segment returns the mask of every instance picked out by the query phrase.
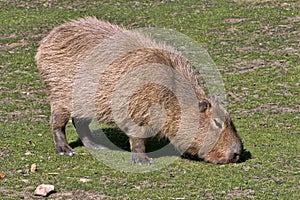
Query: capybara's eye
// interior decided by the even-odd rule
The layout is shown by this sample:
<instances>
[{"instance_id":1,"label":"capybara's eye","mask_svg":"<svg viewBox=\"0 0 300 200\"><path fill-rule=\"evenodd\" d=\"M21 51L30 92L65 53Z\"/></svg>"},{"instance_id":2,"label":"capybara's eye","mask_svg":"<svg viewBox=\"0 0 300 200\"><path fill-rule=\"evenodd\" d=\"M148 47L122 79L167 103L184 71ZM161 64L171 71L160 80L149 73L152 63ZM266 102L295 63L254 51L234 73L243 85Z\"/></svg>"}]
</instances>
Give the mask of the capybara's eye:
<instances>
[{"instance_id":1,"label":"capybara's eye","mask_svg":"<svg viewBox=\"0 0 300 200\"><path fill-rule=\"evenodd\" d=\"M213 120L216 126L220 128L221 130L222 126L222 123L218 122L218 120L214 119Z\"/></svg>"}]
</instances>

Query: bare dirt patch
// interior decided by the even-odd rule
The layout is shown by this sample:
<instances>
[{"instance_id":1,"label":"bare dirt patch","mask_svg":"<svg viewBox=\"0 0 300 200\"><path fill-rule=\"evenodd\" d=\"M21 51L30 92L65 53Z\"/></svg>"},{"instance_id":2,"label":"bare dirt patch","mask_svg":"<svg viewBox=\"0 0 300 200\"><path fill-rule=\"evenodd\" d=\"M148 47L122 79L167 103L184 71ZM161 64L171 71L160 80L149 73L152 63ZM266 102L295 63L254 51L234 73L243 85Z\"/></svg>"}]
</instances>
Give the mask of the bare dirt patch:
<instances>
[{"instance_id":1,"label":"bare dirt patch","mask_svg":"<svg viewBox=\"0 0 300 200\"><path fill-rule=\"evenodd\" d=\"M57 191L50 193L47 197L47 199L52 199L59 200L63 199L64 200L81 199L92 200L96 199L98 200L107 199L112 199L100 192L96 192L80 190L73 190L75 191L65 192L57 192ZM4 198L17 198L29 200L30 199L44 199L44 197L39 196L35 196L33 190L34 192L35 187L31 186L28 186L23 189L23 191L13 191L5 187L0 187L0 191L1 191Z\"/></svg>"},{"instance_id":2,"label":"bare dirt patch","mask_svg":"<svg viewBox=\"0 0 300 200\"><path fill-rule=\"evenodd\" d=\"M237 58L230 68L224 68L224 71L228 74L242 74L258 70L259 69L263 69L267 71L273 70L276 69L280 69L286 72L290 71L289 70L289 61L283 60L270 60L256 59L252 60L242 59L239 58L238 60Z\"/></svg>"},{"instance_id":3,"label":"bare dirt patch","mask_svg":"<svg viewBox=\"0 0 300 200\"><path fill-rule=\"evenodd\" d=\"M7 158L10 154L8 150L5 150L1 149L0 152L0 162L4 160L6 156Z\"/></svg>"},{"instance_id":4,"label":"bare dirt patch","mask_svg":"<svg viewBox=\"0 0 300 200\"><path fill-rule=\"evenodd\" d=\"M297 3L298 2L282 2L271 0L234 0L234 2L239 3L243 3L245 2L250 3L248 7L248 9L256 9L271 8L280 7L282 8L294 6L294 7L298 6Z\"/></svg>"},{"instance_id":5,"label":"bare dirt patch","mask_svg":"<svg viewBox=\"0 0 300 200\"><path fill-rule=\"evenodd\" d=\"M239 109L238 113L242 114L253 115L259 112L260 113L280 114L289 113L294 113L299 112L300 108L300 104L296 105L293 106L295 107L291 107L281 106L277 103L266 103L268 104L263 104L255 108L251 109Z\"/></svg>"},{"instance_id":6,"label":"bare dirt patch","mask_svg":"<svg viewBox=\"0 0 300 200\"><path fill-rule=\"evenodd\" d=\"M59 192L51 194L48 198L49 199L74 199L75 196L76 198L77 199L83 199L92 200L96 199L100 200L105 199L109 199L107 196L100 192L96 192L80 190L73 190L75 191L65 192Z\"/></svg>"},{"instance_id":7,"label":"bare dirt patch","mask_svg":"<svg viewBox=\"0 0 300 200\"><path fill-rule=\"evenodd\" d=\"M249 20L246 18L228 18L223 20L224 23L228 23L233 24L243 22Z\"/></svg>"},{"instance_id":8,"label":"bare dirt patch","mask_svg":"<svg viewBox=\"0 0 300 200\"><path fill-rule=\"evenodd\" d=\"M1 43L0 48L6 50L10 50L17 47L23 47L29 43L25 40L23 39L20 40L16 42L9 43L2 45Z\"/></svg>"},{"instance_id":9,"label":"bare dirt patch","mask_svg":"<svg viewBox=\"0 0 300 200\"><path fill-rule=\"evenodd\" d=\"M257 2L261 3L266 2L271 2L274 0L232 0L235 2L242 2L240 3L247 2L255 2L253 3Z\"/></svg>"},{"instance_id":10,"label":"bare dirt patch","mask_svg":"<svg viewBox=\"0 0 300 200\"><path fill-rule=\"evenodd\" d=\"M281 21L281 22L285 23L292 22L299 22L300 20L300 16L297 16L293 17L288 17L288 18Z\"/></svg>"},{"instance_id":11,"label":"bare dirt patch","mask_svg":"<svg viewBox=\"0 0 300 200\"><path fill-rule=\"evenodd\" d=\"M245 198L254 199L255 197L254 195L255 191L251 189L244 189L244 190L237 188L235 188L227 194L227 197L230 199L241 198Z\"/></svg>"},{"instance_id":12,"label":"bare dirt patch","mask_svg":"<svg viewBox=\"0 0 300 200\"><path fill-rule=\"evenodd\" d=\"M256 70L264 66L265 66L266 62L264 60L260 59L250 60L252 61L237 59L235 64L234 65L230 70L232 71L227 73L230 74L242 74L247 72Z\"/></svg>"},{"instance_id":13,"label":"bare dirt patch","mask_svg":"<svg viewBox=\"0 0 300 200\"><path fill-rule=\"evenodd\" d=\"M57 8L61 9L78 10L86 10L87 7L90 7L89 8L97 6L98 7L102 5L103 4L99 1L91 1L87 4L80 1L62 1L54 0L50 1L50 0L39 1L15 0L5 0L4 3L11 4L15 5L17 8L35 9L44 8Z\"/></svg>"}]
</instances>

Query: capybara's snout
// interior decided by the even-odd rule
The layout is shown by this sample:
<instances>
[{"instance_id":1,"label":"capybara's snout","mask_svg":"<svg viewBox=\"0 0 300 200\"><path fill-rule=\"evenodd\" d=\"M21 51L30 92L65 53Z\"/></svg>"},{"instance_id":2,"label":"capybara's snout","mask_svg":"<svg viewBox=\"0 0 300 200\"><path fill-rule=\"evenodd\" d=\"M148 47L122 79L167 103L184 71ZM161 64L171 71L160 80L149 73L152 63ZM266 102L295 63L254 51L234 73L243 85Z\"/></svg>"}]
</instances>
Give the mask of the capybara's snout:
<instances>
[{"instance_id":1,"label":"capybara's snout","mask_svg":"<svg viewBox=\"0 0 300 200\"><path fill-rule=\"evenodd\" d=\"M242 141L237 141L232 147L226 148L222 148L219 146L217 146L210 152L208 154L204 159L205 161L216 164L220 164L235 163L239 161L241 156L243 152L243 146Z\"/></svg>"},{"instance_id":2,"label":"capybara's snout","mask_svg":"<svg viewBox=\"0 0 300 200\"><path fill-rule=\"evenodd\" d=\"M234 163L239 161L241 156L243 152L243 145L242 141L238 141L232 148L228 149L226 153L225 154L225 158L223 163L222 163L222 159L217 163L219 164L223 164L230 163Z\"/></svg>"}]
</instances>

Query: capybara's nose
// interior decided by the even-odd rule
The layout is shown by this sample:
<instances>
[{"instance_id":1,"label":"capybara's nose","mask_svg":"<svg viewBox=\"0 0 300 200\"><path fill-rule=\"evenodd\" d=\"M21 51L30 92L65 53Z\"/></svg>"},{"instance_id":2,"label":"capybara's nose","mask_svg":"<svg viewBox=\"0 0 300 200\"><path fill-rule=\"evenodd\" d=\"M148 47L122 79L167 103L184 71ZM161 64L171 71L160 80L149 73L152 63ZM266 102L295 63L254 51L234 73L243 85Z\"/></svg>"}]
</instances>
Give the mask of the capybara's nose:
<instances>
[{"instance_id":1,"label":"capybara's nose","mask_svg":"<svg viewBox=\"0 0 300 200\"><path fill-rule=\"evenodd\" d=\"M232 157L231 162L236 162L240 159L241 155L243 152L243 145L242 141L240 141L233 152L233 153Z\"/></svg>"},{"instance_id":2,"label":"capybara's nose","mask_svg":"<svg viewBox=\"0 0 300 200\"><path fill-rule=\"evenodd\" d=\"M240 158L240 154L236 153L234 153L232 160L232 162L237 162Z\"/></svg>"}]
</instances>

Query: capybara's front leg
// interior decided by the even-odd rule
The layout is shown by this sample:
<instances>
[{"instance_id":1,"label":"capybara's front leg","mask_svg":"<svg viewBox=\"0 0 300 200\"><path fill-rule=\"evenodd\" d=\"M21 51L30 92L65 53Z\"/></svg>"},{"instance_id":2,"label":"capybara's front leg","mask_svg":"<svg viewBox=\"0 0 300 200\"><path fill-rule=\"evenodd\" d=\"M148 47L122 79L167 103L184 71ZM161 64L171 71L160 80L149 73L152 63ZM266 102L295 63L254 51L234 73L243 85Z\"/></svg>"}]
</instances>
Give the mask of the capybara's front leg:
<instances>
[{"instance_id":1,"label":"capybara's front leg","mask_svg":"<svg viewBox=\"0 0 300 200\"><path fill-rule=\"evenodd\" d=\"M130 137L130 144L132 155L132 159L131 163L134 164L145 165L149 165L153 163L153 159L148 157L145 152L145 139L141 138Z\"/></svg>"},{"instance_id":2,"label":"capybara's front leg","mask_svg":"<svg viewBox=\"0 0 300 200\"><path fill-rule=\"evenodd\" d=\"M71 156L75 154L77 153L68 145L68 143L66 137L65 128L70 116L69 112L63 109L53 109L52 107L51 118L52 131L57 152L62 155L67 155Z\"/></svg>"}]
</instances>

